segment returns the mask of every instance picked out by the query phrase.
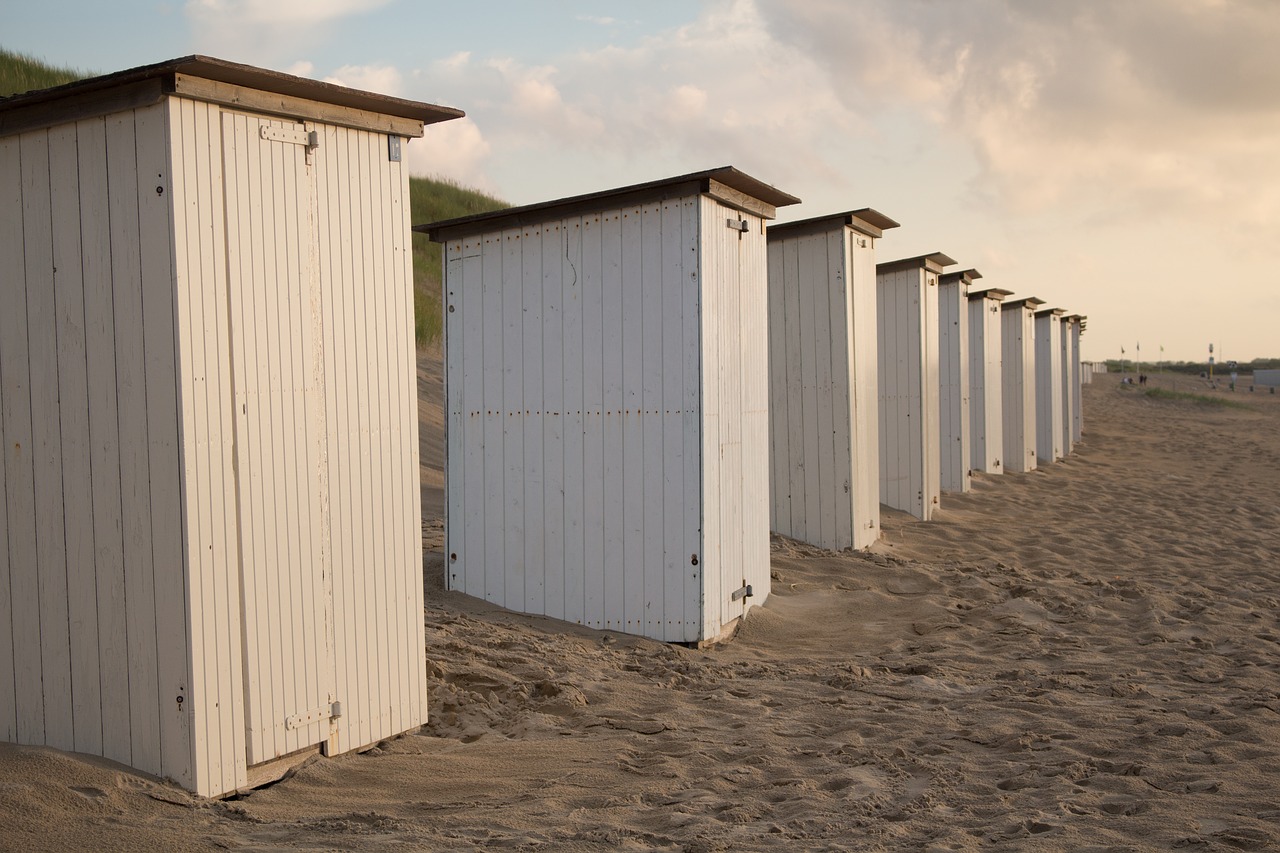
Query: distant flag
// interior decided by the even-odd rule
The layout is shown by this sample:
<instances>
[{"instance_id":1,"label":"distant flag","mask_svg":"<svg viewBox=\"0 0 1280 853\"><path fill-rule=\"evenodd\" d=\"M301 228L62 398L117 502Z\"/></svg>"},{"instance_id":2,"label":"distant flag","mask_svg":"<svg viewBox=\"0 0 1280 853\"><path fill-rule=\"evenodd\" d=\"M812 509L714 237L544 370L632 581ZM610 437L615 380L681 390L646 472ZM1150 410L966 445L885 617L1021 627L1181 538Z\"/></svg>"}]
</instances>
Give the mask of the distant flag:
<instances>
[{"instance_id":1,"label":"distant flag","mask_svg":"<svg viewBox=\"0 0 1280 853\"><path fill-rule=\"evenodd\" d=\"M1125 350L1122 345L1120 349L1122 355L1125 354Z\"/></svg>"}]
</instances>

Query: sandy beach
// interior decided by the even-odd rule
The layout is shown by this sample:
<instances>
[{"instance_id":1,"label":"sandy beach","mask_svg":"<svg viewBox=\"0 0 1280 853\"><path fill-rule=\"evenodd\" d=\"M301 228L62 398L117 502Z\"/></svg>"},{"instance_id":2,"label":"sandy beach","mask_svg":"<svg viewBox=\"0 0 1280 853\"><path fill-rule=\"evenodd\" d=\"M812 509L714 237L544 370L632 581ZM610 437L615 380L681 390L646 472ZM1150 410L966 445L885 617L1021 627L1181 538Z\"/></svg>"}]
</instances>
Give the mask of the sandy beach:
<instances>
[{"instance_id":1,"label":"sandy beach","mask_svg":"<svg viewBox=\"0 0 1280 853\"><path fill-rule=\"evenodd\" d=\"M1084 387L1085 438L1068 460L1028 474L976 475L971 495L945 495L938 519L927 524L887 511L883 539L870 553L828 552L773 538L773 595L725 645L699 651L506 612L442 588L442 422L438 358L424 357L419 366L431 725L358 754L312 760L278 783L228 801L203 800L105 761L43 749L0 745L0 849L673 850L1262 850L1280 845L1280 395L1211 391L1247 409L1153 400L1109 374ZM1181 379L1182 390L1206 390L1192 379Z\"/></svg>"}]
</instances>

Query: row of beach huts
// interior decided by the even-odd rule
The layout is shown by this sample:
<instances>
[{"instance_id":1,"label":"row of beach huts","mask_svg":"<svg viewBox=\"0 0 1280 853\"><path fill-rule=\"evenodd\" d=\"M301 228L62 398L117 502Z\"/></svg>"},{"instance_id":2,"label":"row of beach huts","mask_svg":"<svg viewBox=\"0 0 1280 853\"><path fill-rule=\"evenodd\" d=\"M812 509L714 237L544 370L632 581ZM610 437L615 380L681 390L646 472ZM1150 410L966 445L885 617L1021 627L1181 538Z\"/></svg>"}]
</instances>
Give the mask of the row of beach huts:
<instances>
[{"instance_id":1,"label":"row of beach huts","mask_svg":"<svg viewBox=\"0 0 1280 853\"><path fill-rule=\"evenodd\" d=\"M427 717L409 193L402 143L459 112L196 55L0 100L0 718L0 740L100 755L211 797L255 786L310 753L340 754L423 725ZM448 587L524 612L680 643L712 642L769 594L769 530L829 549L864 548L878 537L881 503L928 520L946 492L967 490L971 472L1023 471L1062 458L1081 437L1079 338L1085 319L990 287L940 253L877 264L876 243L895 222L870 208L765 227L793 197L730 167L417 228L443 244L446 383L446 574Z\"/></svg>"}]
</instances>

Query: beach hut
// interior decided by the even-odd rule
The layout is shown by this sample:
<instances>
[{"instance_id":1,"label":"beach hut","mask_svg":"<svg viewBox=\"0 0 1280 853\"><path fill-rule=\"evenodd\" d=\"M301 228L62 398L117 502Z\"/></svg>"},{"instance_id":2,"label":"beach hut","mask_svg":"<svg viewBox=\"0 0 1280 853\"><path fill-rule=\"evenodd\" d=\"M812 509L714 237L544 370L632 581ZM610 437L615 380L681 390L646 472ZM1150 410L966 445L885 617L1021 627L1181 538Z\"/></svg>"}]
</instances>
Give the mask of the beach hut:
<instances>
[{"instance_id":1,"label":"beach hut","mask_svg":"<svg viewBox=\"0 0 1280 853\"><path fill-rule=\"evenodd\" d=\"M941 274L938 281L939 305L939 389L940 453L940 485L943 492L966 492L970 490L971 447L970 442L970 418L971 396L970 381L968 293L972 282L983 276L975 269Z\"/></svg>"},{"instance_id":2,"label":"beach hut","mask_svg":"<svg viewBox=\"0 0 1280 853\"><path fill-rule=\"evenodd\" d=\"M927 521L938 507L940 491L940 446L938 356L938 276L955 261L938 251L932 254L877 264L878 368L880 497L883 504L906 512Z\"/></svg>"},{"instance_id":3,"label":"beach hut","mask_svg":"<svg viewBox=\"0 0 1280 853\"><path fill-rule=\"evenodd\" d=\"M446 376L446 575L448 587L513 610L666 641L694 643L714 640L770 592L766 220L796 199L729 166L654 182L415 227L443 245Z\"/></svg>"},{"instance_id":4,"label":"beach hut","mask_svg":"<svg viewBox=\"0 0 1280 853\"><path fill-rule=\"evenodd\" d=\"M1036 418L1035 443L1038 462L1050 463L1064 458L1063 425L1062 338L1061 318L1066 312L1059 308L1036 310L1035 315L1035 386Z\"/></svg>"},{"instance_id":5,"label":"beach hut","mask_svg":"<svg viewBox=\"0 0 1280 853\"><path fill-rule=\"evenodd\" d=\"M882 232L899 224L873 209L863 209L768 227L768 248L771 488L770 526L773 531L828 549L866 548L880 536L875 246Z\"/></svg>"},{"instance_id":6,"label":"beach hut","mask_svg":"<svg viewBox=\"0 0 1280 853\"><path fill-rule=\"evenodd\" d=\"M979 291L971 291L968 298L970 406L970 457L972 471L996 474L1003 473L1002 341L1000 304L1011 292L996 287Z\"/></svg>"},{"instance_id":7,"label":"beach hut","mask_svg":"<svg viewBox=\"0 0 1280 853\"><path fill-rule=\"evenodd\" d=\"M1089 381L1080 359L1080 339L1085 327L1087 319L1084 315L1072 315L1067 318L1070 322L1069 332L1065 337L1069 344L1071 416L1070 433L1070 446L1082 440L1083 431L1082 394L1082 385Z\"/></svg>"},{"instance_id":8,"label":"beach hut","mask_svg":"<svg viewBox=\"0 0 1280 853\"><path fill-rule=\"evenodd\" d=\"M459 117L457 110L377 95L196 55L0 101L0 383L4 455L0 467L0 739L108 757L205 795L221 795L261 781L282 755L347 751L424 724L426 701L408 189L402 144L429 123Z\"/></svg>"},{"instance_id":9,"label":"beach hut","mask_svg":"<svg viewBox=\"0 0 1280 853\"><path fill-rule=\"evenodd\" d=\"M1002 427L1004 452L1003 465L1005 472L1026 472L1036 469L1036 378L1035 309L1044 301L1033 296L1004 302L1001 306L1002 368Z\"/></svg>"},{"instance_id":10,"label":"beach hut","mask_svg":"<svg viewBox=\"0 0 1280 853\"><path fill-rule=\"evenodd\" d=\"M1072 348L1072 328L1074 321L1073 316L1064 314L1060 321L1060 340L1061 412L1062 451L1064 456L1070 455L1074 446L1073 424L1075 419L1074 408L1076 401L1073 391L1074 379Z\"/></svg>"}]
</instances>

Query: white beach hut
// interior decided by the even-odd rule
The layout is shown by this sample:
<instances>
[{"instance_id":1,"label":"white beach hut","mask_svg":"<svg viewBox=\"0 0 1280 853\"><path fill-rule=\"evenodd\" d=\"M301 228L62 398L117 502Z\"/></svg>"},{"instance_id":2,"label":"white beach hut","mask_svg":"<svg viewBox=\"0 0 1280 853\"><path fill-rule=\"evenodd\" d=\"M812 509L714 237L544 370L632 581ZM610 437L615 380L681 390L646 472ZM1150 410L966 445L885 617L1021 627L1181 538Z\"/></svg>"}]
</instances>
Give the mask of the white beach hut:
<instances>
[{"instance_id":1,"label":"white beach hut","mask_svg":"<svg viewBox=\"0 0 1280 853\"><path fill-rule=\"evenodd\" d=\"M1085 327L1087 318L1082 315L1071 315L1066 318L1070 323L1069 331L1064 337L1069 346L1069 362L1071 371L1069 379L1071 414L1069 447L1082 440L1083 430L1082 395L1082 385L1089 381L1080 358L1080 339Z\"/></svg>"},{"instance_id":2,"label":"white beach hut","mask_svg":"<svg viewBox=\"0 0 1280 853\"><path fill-rule=\"evenodd\" d=\"M1030 471L1036 469L1036 374L1035 309L1045 301L1034 297L1006 301L1001 305L1002 329L1002 426L1004 451L1003 466L1006 473Z\"/></svg>"},{"instance_id":3,"label":"white beach hut","mask_svg":"<svg viewBox=\"0 0 1280 853\"><path fill-rule=\"evenodd\" d=\"M446 367L446 538L448 587L510 609L678 643L712 641L770 592L766 219L798 200L728 166L661 181L416 227L443 245Z\"/></svg>"},{"instance_id":4,"label":"white beach hut","mask_svg":"<svg viewBox=\"0 0 1280 853\"><path fill-rule=\"evenodd\" d=\"M970 380L968 291L972 283L983 276L975 269L941 274L938 281L939 306L939 387L940 453L940 485L943 492L966 492L970 490L971 449L970 438L970 417L971 397Z\"/></svg>"},{"instance_id":5,"label":"white beach hut","mask_svg":"<svg viewBox=\"0 0 1280 853\"><path fill-rule=\"evenodd\" d=\"M0 739L105 756L210 796L244 788L277 757L314 749L338 754L418 726L427 720L407 176L400 143L458 110L375 95L197 55L0 101L0 354L0 408L5 452L0 467L0 620Z\"/></svg>"},{"instance_id":6,"label":"white beach hut","mask_svg":"<svg viewBox=\"0 0 1280 853\"><path fill-rule=\"evenodd\" d=\"M968 298L969 347L971 470L995 474L1003 473L1002 338L1000 303L1012 292L997 288L990 288L980 291L971 291Z\"/></svg>"},{"instance_id":7,"label":"white beach hut","mask_svg":"<svg viewBox=\"0 0 1280 853\"><path fill-rule=\"evenodd\" d=\"M877 265L878 366L880 494L882 503L928 521L938 506L940 493L940 444L938 354L938 276L954 261L943 253L938 252Z\"/></svg>"},{"instance_id":8,"label":"white beach hut","mask_svg":"<svg viewBox=\"0 0 1280 853\"><path fill-rule=\"evenodd\" d=\"M1035 342L1036 454L1038 462L1051 463L1064 457L1063 425L1062 336L1061 318L1066 312L1059 308L1036 310L1035 317Z\"/></svg>"},{"instance_id":9,"label":"white beach hut","mask_svg":"<svg viewBox=\"0 0 1280 853\"><path fill-rule=\"evenodd\" d=\"M862 209L768 227L771 500L770 527L777 532L827 549L866 548L880 536L875 245L882 232L899 224L873 209Z\"/></svg>"}]
</instances>

